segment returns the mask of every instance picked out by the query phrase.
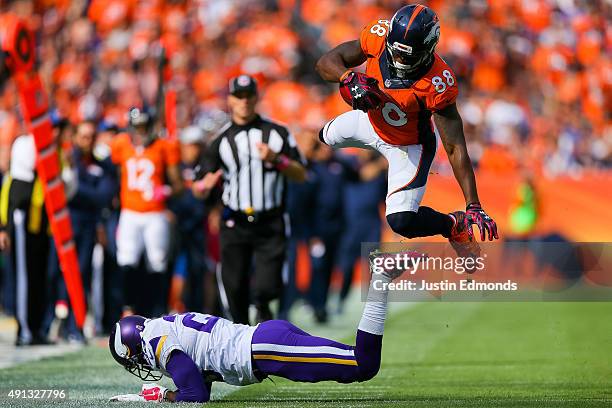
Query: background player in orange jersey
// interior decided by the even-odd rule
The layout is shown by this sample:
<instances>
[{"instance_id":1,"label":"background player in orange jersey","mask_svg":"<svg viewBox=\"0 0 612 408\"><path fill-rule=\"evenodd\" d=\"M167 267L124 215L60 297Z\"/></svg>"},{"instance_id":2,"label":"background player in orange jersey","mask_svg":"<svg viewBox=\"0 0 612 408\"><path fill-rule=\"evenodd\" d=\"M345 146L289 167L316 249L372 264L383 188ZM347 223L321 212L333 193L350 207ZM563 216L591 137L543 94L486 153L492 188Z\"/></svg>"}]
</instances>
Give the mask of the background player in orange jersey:
<instances>
[{"instance_id":1,"label":"background player in orange jersey","mask_svg":"<svg viewBox=\"0 0 612 408\"><path fill-rule=\"evenodd\" d=\"M117 234L117 261L124 274L124 314L131 314L135 307L143 308L154 315L165 312L166 275L169 247L169 221L167 217L165 200L171 195L179 193L183 188L182 178L178 167L180 157L178 145L172 141L158 138L153 129L153 120L147 112L134 108L129 111L129 131L116 137L111 147L111 159L120 169L121 186L120 191L121 210ZM149 274L146 280L150 285L148 299L156 299L159 303L142 304L147 299L139 299L139 294L145 289L135 283L137 279L137 270L144 250L145 261Z\"/></svg>"},{"instance_id":2,"label":"background player in orange jersey","mask_svg":"<svg viewBox=\"0 0 612 408\"><path fill-rule=\"evenodd\" d=\"M377 20L367 25L362 31L359 39L341 44L322 56L315 67L324 80L341 83L341 92L354 110L340 115L325 125L318 135L321 141L335 148L356 147L375 149L385 156L389 164L386 215L388 223L395 232L407 238L430 236L440 234L448 238L461 256L476 256L480 251L474 240L471 225L475 224L480 228L481 240L498 238L496 223L484 212L480 204L473 169L467 151L462 122L455 103L458 92L456 77L451 68L434 52L439 39L439 19L432 10L422 5L408 5L398 10L391 20ZM420 205L424 192L430 167L436 151L436 139L431 119L432 115L466 201L467 211L457 211L447 215ZM366 76L350 70L366 62Z\"/></svg>"}]
</instances>

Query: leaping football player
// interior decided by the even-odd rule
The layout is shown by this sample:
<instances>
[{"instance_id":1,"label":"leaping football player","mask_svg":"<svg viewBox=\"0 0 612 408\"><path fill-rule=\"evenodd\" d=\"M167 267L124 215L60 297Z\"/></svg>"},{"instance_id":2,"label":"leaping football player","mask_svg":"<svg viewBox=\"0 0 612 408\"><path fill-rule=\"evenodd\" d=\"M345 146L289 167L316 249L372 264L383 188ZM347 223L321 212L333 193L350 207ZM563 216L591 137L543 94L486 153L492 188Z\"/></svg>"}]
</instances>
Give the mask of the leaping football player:
<instances>
[{"instance_id":1,"label":"leaping football player","mask_svg":"<svg viewBox=\"0 0 612 408\"><path fill-rule=\"evenodd\" d=\"M398 10L391 20L377 20L367 25L362 31L359 39L342 43L322 56L315 67L324 80L341 83L341 92L354 109L340 115L326 124L319 133L319 140L333 148L354 147L376 149L388 160L388 189L386 201L386 218L393 231L407 238L441 235L449 239L459 256L479 256L480 250L473 236L472 225L477 224L483 242L486 232L490 241L498 238L497 226L483 209L478 196L475 177L466 146L462 122L456 103L458 88L456 77L452 70L435 51L440 35L439 18L431 9L422 5L407 5ZM428 175L437 147L432 116L447 154L455 176L462 190L466 203L466 210L444 214L421 204ZM366 61L366 76L351 70Z\"/></svg>"},{"instance_id":2,"label":"leaping football player","mask_svg":"<svg viewBox=\"0 0 612 408\"><path fill-rule=\"evenodd\" d=\"M345 383L369 380L376 375L380 367L383 331L387 312L388 284L402 274L403 270L390 270L372 275L364 309L356 334L356 346L351 346L309 334L290 323L282 320L270 320L255 326L236 324L219 317L197 313L188 313L151 319L135 315L122 318L111 331L109 342L110 351L115 360L130 372L145 381L157 381L164 375L171 377L178 390L172 391L153 383L145 383L139 394L128 394L112 397L110 401L195 402L209 401L212 382L221 381L235 385L247 385L260 382L269 376L279 376L298 382L335 381Z\"/></svg>"}]
</instances>

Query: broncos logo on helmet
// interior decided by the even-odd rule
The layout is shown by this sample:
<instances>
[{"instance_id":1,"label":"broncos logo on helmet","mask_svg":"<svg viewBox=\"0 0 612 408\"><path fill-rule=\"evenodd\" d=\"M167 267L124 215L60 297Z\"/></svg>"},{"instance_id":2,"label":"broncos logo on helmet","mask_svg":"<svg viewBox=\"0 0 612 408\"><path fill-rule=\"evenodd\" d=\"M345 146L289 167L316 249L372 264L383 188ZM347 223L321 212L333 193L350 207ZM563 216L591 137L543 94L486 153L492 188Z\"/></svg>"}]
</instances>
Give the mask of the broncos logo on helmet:
<instances>
[{"instance_id":1,"label":"broncos logo on helmet","mask_svg":"<svg viewBox=\"0 0 612 408\"><path fill-rule=\"evenodd\" d=\"M439 39L440 33L439 18L432 9L422 5L409 5L403 7L396 12L391 21L389 30L386 39L386 49L389 55L389 65L399 78L408 78L417 76L430 67L434 60L434 51Z\"/></svg>"},{"instance_id":2,"label":"broncos logo on helmet","mask_svg":"<svg viewBox=\"0 0 612 408\"><path fill-rule=\"evenodd\" d=\"M112 357L129 372L144 381L159 381L162 377L162 373L154 373L155 369L148 364L145 358L145 353L141 334L144 329L146 319L142 316L134 315L123 318L115 325L111 331L109 339L109 346Z\"/></svg>"}]
</instances>

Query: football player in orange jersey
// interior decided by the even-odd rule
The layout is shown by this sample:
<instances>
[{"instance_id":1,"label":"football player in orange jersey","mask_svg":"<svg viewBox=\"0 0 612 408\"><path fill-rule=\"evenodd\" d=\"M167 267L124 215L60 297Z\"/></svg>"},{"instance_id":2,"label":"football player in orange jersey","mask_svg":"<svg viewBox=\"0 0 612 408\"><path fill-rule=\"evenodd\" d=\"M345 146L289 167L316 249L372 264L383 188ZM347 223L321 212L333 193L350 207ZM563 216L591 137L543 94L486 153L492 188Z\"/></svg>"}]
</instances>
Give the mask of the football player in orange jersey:
<instances>
[{"instance_id":1,"label":"football player in orange jersey","mask_svg":"<svg viewBox=\"0 0 612 408\"><path fill-rule=\"evenodd\" d=\"M166 273L169 248L169 220L166 213L165 201L170 195L180 193L184 187L178 165L180 160L178 145L171 141L157 138L153 129L153 120L147 112L133 107L129 112L129 132L116 136L111 145L111 159L119 167L121 182L120 194L121 210L117 233L117 263L124 271L124 314L131 314L138 299L139 286L133 283L137 278L136 273L143 251L146 255L146 263L149 274L147 280L151 286L152 292L150 298L165 303L148 305L148 307L161 310L149 310L156 315L165 312ZM166 180L171 184L166 186Z\"/></svg>"},{"instance_id":2,"label":"football player in orange jersey","mask_svg":"<svg viewBox=\"0 0 612 408\"><path fill-rule=\"evenodd\" d=\"M439 19L431 9L422 5L408 5L398 10L391 20L378 20L367 25L362 31L359 39L341 44L322 56L315 67L324 80L341 83L341 91L351 103L354 110L342 114L326 124L319 134L319 140L335 148L354 147L377 149L388 161L388 194L386 200L386 219L396 233L408 238L430 236L440 234L447 237L460 256L477 256L480 250L473 236L472 225L477 224L484 242L486 232L490 241L498 237L496 224L481 207L477 191L474 173L467 150L461 118L456 107L458 86L454 72L435 51L439 38ZM420 205L424 192L429 170L437 148L432 115L456 178L465 196L467 210L444 214ZM359 66L366 61L366 75L355 73L351 68Z\"/></svg>"}]
</instances>

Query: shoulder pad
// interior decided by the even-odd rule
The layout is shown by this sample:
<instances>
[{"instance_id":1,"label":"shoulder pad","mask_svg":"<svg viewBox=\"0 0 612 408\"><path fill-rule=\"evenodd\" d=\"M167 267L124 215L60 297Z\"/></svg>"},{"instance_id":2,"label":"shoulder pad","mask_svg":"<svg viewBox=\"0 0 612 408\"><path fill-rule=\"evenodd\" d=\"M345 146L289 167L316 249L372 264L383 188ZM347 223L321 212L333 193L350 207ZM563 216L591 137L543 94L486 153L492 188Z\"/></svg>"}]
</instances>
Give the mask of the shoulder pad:
<instances>
[{"instance_id":1,"label":"shoulder pad","mask_svg":"<svg viewBox=\"0 0 612 408\"><path fill-rule=\"evenodd\" d=\"M386 35L389 29L389 20L374 20L367 24L362 30L360 36L360 43L362 50L367 56L372 57L379 56L384 49Z\"/></svg>"},{"instance_id":2,"label":"shoulder pad","mask_svg":"<svg viewBox=\"0 0 612 408\"><path fill-rule=\"evenodd\" d=\"M439 110L455 102L458 94L458 85L456 75L447 63L436 54L434 63L430 70L423 77L416 81L413 87L419 98L424 101L427 109L433 111Z\"/></svg>"}]
</instances>

